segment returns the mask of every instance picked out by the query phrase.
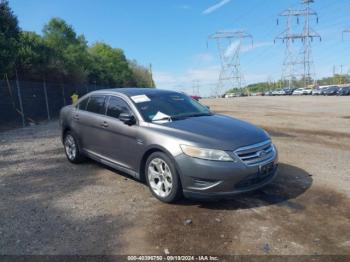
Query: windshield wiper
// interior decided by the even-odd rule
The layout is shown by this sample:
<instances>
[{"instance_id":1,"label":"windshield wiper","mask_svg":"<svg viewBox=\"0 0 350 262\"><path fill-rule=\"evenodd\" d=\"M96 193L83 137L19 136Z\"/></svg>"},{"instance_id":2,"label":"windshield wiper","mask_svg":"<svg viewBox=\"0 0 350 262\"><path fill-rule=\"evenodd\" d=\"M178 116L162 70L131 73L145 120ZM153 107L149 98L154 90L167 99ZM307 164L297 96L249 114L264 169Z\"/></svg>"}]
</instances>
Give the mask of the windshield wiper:
<instances>
[{"instance_id":1,"label":"windshield wiper","mask_svg":"<svg viewBox=\"0 0 350 262\"><path fill-rule=\"evenodd\" d=\"M210 113L193 113L195 114L186 115L186 117L196 117L207 116L211 116L214 114Z\"/></svg>"}]
</instances>

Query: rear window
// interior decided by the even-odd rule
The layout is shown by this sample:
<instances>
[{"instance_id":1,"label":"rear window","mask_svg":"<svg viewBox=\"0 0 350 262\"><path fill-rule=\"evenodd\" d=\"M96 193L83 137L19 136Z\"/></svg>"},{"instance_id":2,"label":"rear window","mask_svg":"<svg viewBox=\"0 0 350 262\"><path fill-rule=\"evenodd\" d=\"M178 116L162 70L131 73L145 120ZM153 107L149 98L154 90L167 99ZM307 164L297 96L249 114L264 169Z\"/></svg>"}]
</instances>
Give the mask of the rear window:
<instances>
[{"instance_id":1,"label":"rear window","mask_svg":"<svg viewBox=\"0 0 350 262\"><path fill-rule=\"evenodd\" d=\"M87 109L87 111L99 114L105 114L105 103L106 97L104 96L91 96L87 105L86 111Z\"/></svg>"}]
</instances>

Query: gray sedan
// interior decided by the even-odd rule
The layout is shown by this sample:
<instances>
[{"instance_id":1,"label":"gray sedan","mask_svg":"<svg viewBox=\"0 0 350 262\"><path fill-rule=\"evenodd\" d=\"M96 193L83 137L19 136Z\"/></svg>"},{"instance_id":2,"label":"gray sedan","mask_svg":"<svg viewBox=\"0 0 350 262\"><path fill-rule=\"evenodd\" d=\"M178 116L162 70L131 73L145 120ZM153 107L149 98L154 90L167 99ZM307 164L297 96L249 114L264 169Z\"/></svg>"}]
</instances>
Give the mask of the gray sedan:
<instances>
[{"instance_id":1,"label":"gray sedan","mask_svg":"<svg viewBox=\"0 0 350 262\"><path fill-rule=\"evenodd\" d=\"M78 163L88 157L126 173L140 180L146 181L153 195L160 200L166 202L173 202L182 196L196 198L228 197L232 195L257 189L269 183L275 177L277 169L277 151L269 136L264 130L246 122L231 117L213 113L206 107L182 93L164 90L139 88L125 88L95 91L88 94L79 99L76 104L64 107L60 113L60 124L62 128L62 140L68 160L73 163Z\"/></svg>"}]
</instances>

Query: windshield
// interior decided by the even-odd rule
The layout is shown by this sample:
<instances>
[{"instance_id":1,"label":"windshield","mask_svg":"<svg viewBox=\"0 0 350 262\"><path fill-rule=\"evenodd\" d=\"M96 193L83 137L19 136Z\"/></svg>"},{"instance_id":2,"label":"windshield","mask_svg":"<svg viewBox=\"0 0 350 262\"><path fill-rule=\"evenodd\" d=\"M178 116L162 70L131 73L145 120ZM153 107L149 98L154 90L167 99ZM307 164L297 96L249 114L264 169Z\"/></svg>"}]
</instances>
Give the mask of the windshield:
<instances>
[{"instance_id":1,"label":"windshield","mask_svg":"<svg viewBox=\"0 0 350 262\"><path fill-rule=\"evenodd\" d=\"M211 115L210 110L196 101L185 95L178 93L166 93L162 94L147 95L148 99L145 101L140 102L134 101L137 108L145 121L150 122L163 119L176 120L182 119L188 117L193 117L200 116Z\"/></svg>"}]
</instances>

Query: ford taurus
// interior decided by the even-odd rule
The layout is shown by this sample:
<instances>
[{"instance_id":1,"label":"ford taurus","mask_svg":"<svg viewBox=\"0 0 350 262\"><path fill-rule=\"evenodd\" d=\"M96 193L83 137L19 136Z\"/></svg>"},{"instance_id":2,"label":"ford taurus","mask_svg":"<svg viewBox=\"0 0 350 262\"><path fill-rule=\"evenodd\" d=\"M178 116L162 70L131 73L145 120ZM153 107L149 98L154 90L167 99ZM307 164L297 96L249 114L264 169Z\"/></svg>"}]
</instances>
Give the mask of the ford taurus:
<instances>
[{"instance_id":1,"label":"ford taurus","mask_svg":"<svg viewBox=\"0 0 350 262\"><path fill-rule=\"evenodd\" d=\"M62 140L68 160L73 163L78 163L88 157L146 182L154 196L163 202L174 202L182 196L196 198L210 198L214 197L225 198L232 195L257 189L271 182L277 173L278 155L269 135L264 130L249 123L224 115L216 114L198 102L182 93L164 90L143 88L123 88L94 91L80 98L75 104L64 107L60 113L60 123L62 130Z\"/></svg>"}]
</instances>

